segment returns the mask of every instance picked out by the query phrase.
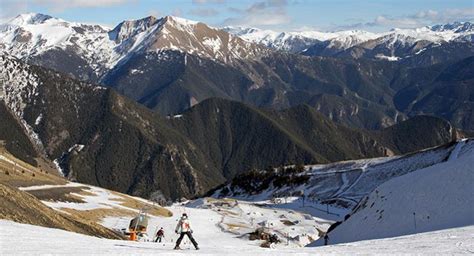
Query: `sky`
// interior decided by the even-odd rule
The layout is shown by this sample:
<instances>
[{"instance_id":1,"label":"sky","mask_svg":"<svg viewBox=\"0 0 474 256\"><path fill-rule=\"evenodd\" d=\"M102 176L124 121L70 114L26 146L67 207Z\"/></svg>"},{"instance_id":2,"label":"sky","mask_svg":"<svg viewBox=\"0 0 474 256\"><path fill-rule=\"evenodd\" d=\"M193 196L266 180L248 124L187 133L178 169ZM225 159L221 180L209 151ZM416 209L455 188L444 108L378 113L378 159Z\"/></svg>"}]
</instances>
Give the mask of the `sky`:
<instances>
[{"instance_id":1,"label":"sky","mask_svg":"<svg viewBox=\"0 0 474 256\"><path fill-rule=\"evenodd\" d=\"M394 28L409 28L460 21L474 21L474 0L301 0L258 0L254 1L246 0L0 0L0 21L4 22L21 13L32 12L47 14L69 21L97 24L113 27L122 21L137 19L152 15L158 17L172 15L203 22L215 27L234 26L254 27L279 31L294 31L309 30L330 31L359 29L376 32L384 31Z\"/></svg>"}]
</instances>

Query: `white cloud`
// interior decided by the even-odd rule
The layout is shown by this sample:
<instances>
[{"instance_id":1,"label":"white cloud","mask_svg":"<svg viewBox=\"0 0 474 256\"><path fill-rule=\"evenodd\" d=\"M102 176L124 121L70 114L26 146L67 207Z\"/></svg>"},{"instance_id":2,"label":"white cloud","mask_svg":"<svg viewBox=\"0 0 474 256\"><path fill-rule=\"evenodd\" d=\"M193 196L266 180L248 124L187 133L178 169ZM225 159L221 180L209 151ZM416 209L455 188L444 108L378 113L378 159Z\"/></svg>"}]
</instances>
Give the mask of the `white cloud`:
<instances>
[{"instance_id":1,"label":"white cloud","mask_svg":"<svg viewBox=\"0 0 474 256\"><path fill-rule=\"evenodd\" d=\"M235 13L239 14L239 16L226 19L224 22L225 25L252 26L269 26L285 24L291 22L291 17L288 15L287 10L288 1L284 0L266 0L262 1L256 2L244 9L232 8L231 11Z\"/></svg>"},{"instance_id":2,"label":"white cloud","mask_svg":"<svg viewBox=\"0 0 474 256\"><path fill-rule=\"evenodd\" d=\"M67 9L74 8L86 8L107 7L120 5L131 2L134 2L134 0L34 0L33 3L44 6L51 9L53 11L57 12L61 12Z\"/></svg>"},{"instance_id":3,"label":"white cloud","mask_svg":"<svg viewBox=\"0 0 474 256\"><path fill-rule=\"evenodd\" d=\"M213 16L217 15L218 13L219 12L212 8L196 8L198 9L193 9L189 11L189 14L196 16L206 17Z\"/></svg>"},{"instance_id":4,"label":"white cloud","mask_svg":"<svg viewBox=\"0 0 474 256\"><path fill-rule=\"evenodd\" d=\"M225 3L226 0L192 0L192 3L195 4L212 4L216 3L218 4Z\"/></svg>"},{"instance_id":5,"label":"white cloud","mask_svg":"<svg viewBox=\"0 0 474 256\"><path fill-rule=\"evenodd\" d=\"M182 14L182 10L179 8L177 8L175 9L171 12L172 17L173 16L175 16L180 17Z\"/></svg>"},{"instance_id":6,"label":"white cloud","mask_svg":"<svg viewBox=\"0 0 474 256\"><path fill-rule=\"evenodd\" d=\"M5 1L1 1L0 4L1 5L0 12L0 23L6 22L7 21L19 14L27 12L27 4L25 1L7 0Z\"/></svg>"},{"instance_id":7,"label":"white cloud","mask_svg":"<svg viewBox=\"0 0 474 256\"><path fill-rule=\"evenodd\" d=\"M148 15L156 17L160 17L161 16L161 12L155 9L150 10L148 11Z\"/></svg>"},{"instance_id":8,"label":"white cloud","mask_svg":"<svg viewBox=\"0 0 474 256\"><path fill-rule=\"evenodd\" d=\"M404 28L413 28L425 26L429 25L449 23L457 21L474 21L474 8L468 8L466 9L447 9L442 11L430 10L421 11L417 13L409 15L399 16L395 17L387 15L380 15L376 17L373 21L364 23L360 22L337 27L340 29L349 29L369 27L377 27Z\"/></svg>"},{"instance_id":9,"label":"white cloud","mask_svg":"<svg viewBox=\"0 0 474 256\"><path fill-rule=\"evenodd\" d=\"M407 17L393 18L386 16L381 15L381 16L376 17L374 21L366 24L368 26L380 26L398 28L408 28L419 27L424 25L423 21L419 19L409 18Z\"/></svg>"}]
</instances>

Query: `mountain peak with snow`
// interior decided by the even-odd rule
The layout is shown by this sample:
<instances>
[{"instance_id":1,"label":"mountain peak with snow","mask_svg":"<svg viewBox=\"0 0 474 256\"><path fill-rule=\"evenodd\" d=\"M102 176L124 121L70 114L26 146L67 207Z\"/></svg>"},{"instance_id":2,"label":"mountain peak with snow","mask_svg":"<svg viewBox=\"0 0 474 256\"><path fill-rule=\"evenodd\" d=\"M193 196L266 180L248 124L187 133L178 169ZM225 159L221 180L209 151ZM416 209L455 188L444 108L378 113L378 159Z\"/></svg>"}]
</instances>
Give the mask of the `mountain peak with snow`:
<instances>
[{"instance_id":1,"label":"mountain peak with snow","mask_svg":"<svg viewBox=\"0 0 474 256\"><path fill-rule=\"evenodd\" d=\"M441 24L428 27L430 30L440 32L451 31L455 33L472 32L474 32L474 24L470 22L462 22L456 21L456 22L445 24Z\"/></svg>"},{"instance_id":2,"label":"mountain peak with snow","mask_svg":"<svg viewBox=\"0 0 474 256\"><path fill-rule=\"evenodd\" d=\"M19 58L32 57L47 53L58 54L56 50L66 51L68 55L73 54L87 62L92 68L88 77L100 77L104 71L111 68L136 53L163 50L170 50L179 51L227 63L235 59L254 58L265 52L265 48L232 35L216 28L210 27L203 23L173 16L167 16L160 18L150 16L140 19L123 21L111 30L98 25L92 25L66 21L42 14L34 13L26 13L18 16L5 24L0 25L0 48Z\"/></svg>"},{"instance_id":3,"label":"mountain peak with snow","mask_svg":"<svg viewBox=\"0 0 474 256\"><path fill-rule=\"evenodd\" d=\"M17 16L8 22L9 24L21 26L21 25L36 24L40 24L47 20L51 19L54 17L45 14L37 13L29 12L31 13L27 13L21 14Z\"/></svg>"}]
</instances>

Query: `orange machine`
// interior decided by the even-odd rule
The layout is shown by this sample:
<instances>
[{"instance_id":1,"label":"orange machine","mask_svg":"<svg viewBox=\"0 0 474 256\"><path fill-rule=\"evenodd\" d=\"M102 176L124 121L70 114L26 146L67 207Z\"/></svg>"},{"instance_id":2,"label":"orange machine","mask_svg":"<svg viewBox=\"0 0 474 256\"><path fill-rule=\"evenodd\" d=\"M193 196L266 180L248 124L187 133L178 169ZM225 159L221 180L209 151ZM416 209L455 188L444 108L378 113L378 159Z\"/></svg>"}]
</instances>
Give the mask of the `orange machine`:
<instances>
[{"instance_id":1,"label":"orange machine","mask_svg":"<svg viewBox=\"0 0 474 256\"><path fill-rule=\"evenodd\" d=\"M142 234L146 233L148 224L148 217L141 213L139 215L132 219L129 225L130 239L130 240L137 241L139 235Z\"/></svg>"}]
</instances>

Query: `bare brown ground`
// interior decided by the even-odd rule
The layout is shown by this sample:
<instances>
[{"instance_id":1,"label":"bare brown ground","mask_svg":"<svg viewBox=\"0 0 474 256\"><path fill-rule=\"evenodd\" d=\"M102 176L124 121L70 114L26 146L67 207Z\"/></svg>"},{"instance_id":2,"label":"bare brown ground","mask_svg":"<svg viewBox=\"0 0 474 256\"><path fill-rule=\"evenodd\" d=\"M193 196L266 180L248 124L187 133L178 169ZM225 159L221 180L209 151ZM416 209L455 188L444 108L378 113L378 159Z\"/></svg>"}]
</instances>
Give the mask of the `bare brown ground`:
<instances>
[{"instance_id":1,"label":"bare brown ground","mask_svg":"<svg viewBox=\"0 0 474 256\"><path fill-rule=\"evenodd\" d=\"M3 158L0 158L0 183L5 184L16 187L35 186L35 185L66 184L67 181L63 178L56 175L55 171L51 171L48 167L48 170L33 166L16 158L8 152L2 147L0 147L0 156ZM47 166L44 163L43 166Z\"/></svg>"},{"instance_id":2,"label":"bare brown ground","mask_svg":"<svg viewBox=\"0 0 474 256\"><path fill-rule=\"evenodd\" d=\"M0 218L17 222L53 228L57 228L65 230L89 235L115 239L123 239L122 236L88 219L82 218L80 216L64 214L54 210L48 207L42 203L34 196L7 185L0 184Z\"/></svg>"},{"instance_id":3,"label":"bare brown ground","mask_svg":"<svg viewBox=\"0 0 474 256\"><path fill-rule=\"evenodd\" d=\"M172 212L158 205L154 205L145 203L135 199L134 198L127 195L116 192L112 193L122 198L120 199L113 199L116 201L120 203L120 205L131 208L139 210L144 210L149 214L156 216L172 217Z\"/></svg>"}]
</instances>

